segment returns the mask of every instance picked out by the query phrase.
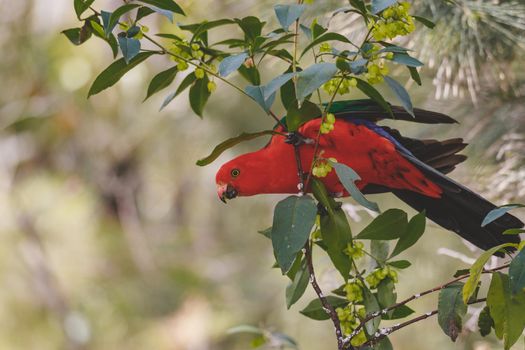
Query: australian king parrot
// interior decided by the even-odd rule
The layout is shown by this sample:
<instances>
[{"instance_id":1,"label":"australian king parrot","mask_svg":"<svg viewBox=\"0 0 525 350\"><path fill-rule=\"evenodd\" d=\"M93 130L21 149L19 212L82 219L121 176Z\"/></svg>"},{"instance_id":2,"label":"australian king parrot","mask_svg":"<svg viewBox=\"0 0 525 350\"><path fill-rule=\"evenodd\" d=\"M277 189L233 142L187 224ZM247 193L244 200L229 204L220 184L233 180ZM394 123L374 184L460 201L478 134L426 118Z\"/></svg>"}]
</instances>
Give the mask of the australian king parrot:
<instances>
[{"instance_id":1,"label":"australian king parrot","mask_svg":"<svg viewBox=\"0 0 525 350\"><path fill-rule=\"evenodd\" d=\"M418 211L425 210L427 217L439 225L456 233L483 250L508 242L517 243L521 240L518 235L502 235L506 229L523 227L523 222L508 213L484 227L480 226L486 215L497 206L447 176L457 165L465 160L467 156L456 154L467 146L460 137L442 141L430 139L422 140L405 137L396 130L376 123L384 119L392 119L431 124L445 123L450 124L458 122L445 114L414 108L414 118L401 107L391 106L392 114L388 113L381 107L371 100L335 101L330 110L336 117L333 130L326 134L321 134L317 151L325 158L333 158L355 170L361 179L355 184L365 194L390 192ZM274 134L268 144L260 150L242 155L222 165L216 175L217 192L220 199L224 201L240 196L250 196L260 194L285 194L298 192L298 173L296 153L283 126L278 124L275 129L280 134ZM297 133L303 141L297 149L303 169L310 170L316 142L322 121L320 117L309 121L300 126ZM349 196L333 170L326 177L320 178L329 193L336 197Z\"/></svg>"}]
</instances>

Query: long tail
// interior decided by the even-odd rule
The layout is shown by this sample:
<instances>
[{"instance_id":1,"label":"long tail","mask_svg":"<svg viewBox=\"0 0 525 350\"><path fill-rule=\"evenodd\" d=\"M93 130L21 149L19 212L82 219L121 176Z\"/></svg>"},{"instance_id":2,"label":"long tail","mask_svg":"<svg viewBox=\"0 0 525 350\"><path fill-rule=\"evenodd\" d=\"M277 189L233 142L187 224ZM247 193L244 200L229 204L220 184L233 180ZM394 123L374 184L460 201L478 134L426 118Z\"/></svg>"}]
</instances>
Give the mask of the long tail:
<instances>
[{"instance_id":1,"label":"long tail","mask_svg":"<svg viewBox=\"0 0 525 350\"><path fill-rule=\"evenodd\" d=\"M382 128L403 145L405 149L400 150L404 156L420 169L431 180L443 189L442 198L433 198L411 191L390 189L380 186L369 185L364 189L365 193L393 192L396 196L418 211L426 210L427 217L439 225L456 233L479 248L486 250L504 243L518 243L521 239L516 235L502 235L505 230L513 228L520 228L524 226L523 222L510 214L506 214L485 227L480 226L487 213L496 208L496 206L464 186L449 178L445 175L453 170L455 166L465 160L465 156L456 154L466 146L462 139L453 139L444 141L430 140L420 140L403 137L397 130L384 127Z\"/></svg>"}]
</instances>

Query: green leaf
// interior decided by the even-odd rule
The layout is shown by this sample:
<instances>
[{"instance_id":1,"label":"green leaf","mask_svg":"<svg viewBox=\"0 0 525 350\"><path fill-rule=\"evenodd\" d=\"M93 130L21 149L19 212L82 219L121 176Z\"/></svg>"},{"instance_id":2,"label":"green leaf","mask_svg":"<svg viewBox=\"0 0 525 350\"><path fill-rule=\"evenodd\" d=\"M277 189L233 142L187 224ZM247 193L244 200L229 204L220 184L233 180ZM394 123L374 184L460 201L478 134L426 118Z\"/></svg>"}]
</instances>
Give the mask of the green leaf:
<instances>
[{"instance_id":1,"label":"green leaf","mask_svg":"<svg viewBox=\"0 0 525 350\"><path fill-rule=\"evenodd\" d=\"M507 275L497 272L492 275L492 279L487 296L487 305L489 306L490 314L494 322L495 333L500 339L504 338L504 348L508 350L514 345L521 335L525 327L525 300L525 293L520 293L514 296L510 293L509 278Z\"/></svg>"},{"instance_id":2,"label":"green leaf","mask_svg":"<svg viewBox=\"0 0 525 350\"><path fill-rule=\"evenodd\" d=\"M403 53L394 53L392 60L392 61L405 65L409 67L419 67L424 65L423 63L415 58Z\"/></svg>"},{"instance_id":3,"label":"green leaf","mask_svg":"<svg viewBox=\"0 0 525 350\"><path fill-rule=\"evenodd\" d=\"M307 241L316 218L317 212L317 208L313 199L309 196L291 196L277 203L275 208L272 229L272 244L277 261L284 275L289 270L293 262L298 251L302 249Z\"/></svg>"},{"instance_id":4,"label":"green leaf","mask_svg":"<svg viewBox=\"0 0 525 350\"><path fill-rule=\"evenodd\" d=\"M491 333L491 328L494 327L494 322L490 315L490 310L488 306L485 306L483 310L481 312L478 319L478 326L480 334L484 337Z\"/></svg>"},{"instance_id":5,"label":"green leaf","mask_svg":"<svg viewBox=\"0 0 525 350\"><path fill-rule=\"evenodd\" d=\"M509 211L516 208L524 208L525 206L525 205L519 204L508 204L492 210L485 216L485 217L481 225L481 227L483 227L487 225L496 220L504 215Z\"/></svg>"},{"instance_id":6,"label":"green leaf","mask_svg":"<svg viewBox=\"0 0 525 350\"><path fill-rule=\"evenodd\" d=\"M506 294L508 291L508 276L498 272L492 274L491 284L487 293L487 305L489 308L490 314L494 322L494 327L496 335L499 339L502 339L505 333L505 325L508 318L508 312L506 302Z\"/></svg>"},{"instance_id":7,"label":"green leaf","mask_svg":"<svg viewBox=\"0 0 525 350\"><path fill-rule=\"evenodd\" d=\"M337 41L351 44L351 42L348 38L343 35L342 35L338 33L331 32L323 34L322 35L318 37L305 47L300 56L301 57L305 55L308 51L317 45L318 45L324 42L331 41Z\"/></svg>"},{"instance_id":8,"label":"green leaf","mask_svg":"<svg viewBox=\"0 0 525 350\"><path fill-rule=\"evenodd\" d=\"M109 66L96 78L91 87L88 94L88 97L97 94L106 89L112 86L116 83L129 71L148 58L157 53L153 52L143 52L134 57L127 65L124 58L122 58L114 62Z\"/></svg>"},{"instance_id":9,"label":"green leaf","mask_svg":"<svg viewBox=\"0 0 525 350\"><path fill-rule=\"evenodd\" d=\"M265 99L269 98L272 94L276 93L278 89L279 89L293 78L297 73L289 72L291 73L285 73L273 79L267 84L264 87L264 97Z\"/></svg>"},{"instance_id":10,"label":"green leaf","mask_svg":"<svg viewBox=\"0 0 525 350\"><path fill-rule=\"evenodd\" d=\"M253 42L257 37L261 36L262 29L266 23L261 21L256 17L252 16L248 16L241 19L235 19L235 20L245 35L246 39Z\"/></svg>"},{"instance_id":11,"label":"green leaf","mask_svg":"<svg viewBox=\"0 0 525 350\"><path fill-rule=\"evenodd\" d=\"M378 340L373 343L375 345L367 345L363 347L359 347L359 350L393 350L393 346L391 342L388 337L384 337L379 340Z\"/></svg>"},{"instance_id":12,"label":"green leaf","mask_svg":"<svg viewBox=\"0 0 525 350\"><path fill-rule=\"evenodd\" d=\"M360 176L352 169L346 165L341 163L331 162L330 163L335 170L338 177L340 181L343 185L346 190L351 196L354 200L364 207L376 212L380 212L379 208L377 204L366 199L366 198L358 188L354 182L361 180Z\"/></svg>"},{"instance_id":13,"label":"green leaf","mask_svg":"<svg viewBox=\"0 0 525 350\"><path fill-rule=\"evenodd\" d=\"M386 240L391 240L400 238L403 233L405 233L408 224L406 211L398 209L389 209L377 217L364 229L357 235L357 239Z\"/></svg>"},{"instance_id":14,"label":"green leaf","mask_svg":"<svg viewBox=\"0 0 525 350\"><path fill-rule=\"evenodd\" d=\"M381 308L384 309L396 303L397 298L397 294L395 292L395 286L393 281L389 278L385 278L385 279L381 281L377 287L378 292L377 293L377 299ZM393 314L393 311L390 311L389 314Z\"/></svg>"},{"instance_id":15,"label":"green leaf","mask_svg":"<svg viewBox=\"0 0 525 350\"><path fill-rule=\"evenodd\" d=\"M371 254L374 258L377 267L384 265L388 257L389 253L390 246L389 241L383 240L372 240L370 244Z\"/></svg>"},{"instance_id":16,"label":"green leaf","mask_svg":"<svg viewBox=\"0 0 525 350\"><path fill-rule=\"evenodd\" d=\"M269 227L269 228L262 230L256 231L259 233L266 237L266 238L271 239L271 233L272 227Z\"/></svg>"},{"instance_id":17,"label":"green leaf","mask_svg":"<svg viewBox=\"0 0 525 350\"><path fill-rule=\"evenodd\" d=\"M110 33L109 37L106 37L103 27L98 22L94 20L90 20L90 24L94 34L108 43L111 49L112 49L113 57L116 58L118 54L118 43L114 35Z\"/></svg>"},{"instance_id":18,"label":"green leaf","mask_svg":"<svg viewBox=\"0 0 525 350\"><path fill-rule=\"evenodd\" d=\"M506 235L517 235L523 233L525 233L525 229L507 229L501 234Z\"/></svg>"},{"instance_id":19,"label":"green leaf","mask_svg":"<svg viewBox=\"0 0 525 350\"><path fill-rule=\"evenodd\" d=\"M435 23L428 19L424 17L418 16L411 16L415 19L427 27L431 29L432 29L435 27Z\"/></svg>"},{"instance_id":20,"label":"green leaf","mask_svg":"<svg viewBox=\"0 0 525 350\"><path fill-rule=\"evenodd\" d=\"M295 85L292 79L290 79L284 84L280 87L280 95L281 101L285 109L287 110L293 106L297 106L297 100L295 90ZM289 67L289 68L284 74L292 73L293 74L292 70L292 66Z\"/></svg>"},{"instance_id":21,"label":"green leaf","mask_svg":"<svg viewBox=\"0 0 525 350\"><path fill-rule=\"evenodd\" d=\"M230 138L226 140L217 145L210 154L210 155L197 161L197 166L204 166L209 164L219 157L223 152L242 142L252 140L258 137L266 135L273 135L277 132L270 130L258 131L260 132L248 133L244 132L238 136Z\"/></svg>"},{"instance_id":22,"label":"green leaf","mask_svg":"<svg viewBox=\"0 0 525 350\"><path fill-rule=\"evenodd\" d=\"M513 259L510 265L509 270L510 289L512 294L515 295L519 293L525 293L525 249L522 249Z\"/></svg>"},{"instance_id":23,"label":"green leaf","mask_svg":"<svg viewBox=\"0 0 525 350\"><path fill-rule=\"evenodd\" d=\"M298 4L294 4L290 5L275 5L274 10L278 20L282 28L287 31L290 25L297 20L298 20L305 10L307 6Z\"/></svg>"},{"instance_id":24,"label":"green leaf","mask_svg":"<svg viewBox=\"0 0 525 350\"><path fill-rule=\"evenodd\" d=\"M140 2L155 6L161 9L168 10L178 14L185 15L185 14L181 7L176 3L172 0L137 0L140 1Z\"/></svg>"},{"instance_id":25,"label":"green leaf","mask_svg":"<svg viewBox=\"0 0 525 350\"><path fill-rule=\"evenodd\" d=\"M108 21L107 25L104 26L105 31L105 35L108 36L113 29L118 23L120 18L125 14L130 11L140 6L139 4L127 4L118 8L113 12L111 14Z\"/></svg>"},{"instance_id":26,"label":"green leaf","mask_svg":"<svg viewBox=\"0 0 525 350\"><path fill-rule=\"evenodd\" d=\"M382 319L387 320L395 320L399 319L404 318L414 313L415 311L409 307L405 305L401 305L401 306L395 308L393 311L392 315L382 315Z\"/></svg>"},{"instance_id":27,"label":"green leaf","mask_svg":"<svg viewBox=\"0 0 525 350\"><path fill-rule=\"evenodd\" d=\"M350 0L349 3L360 12L361 12L362 15L366 16L367 12L368 12L365 4L364 1L360 0ZM366 20L366 17L365 18Z\"/></svg>"},{"instance_id":28,"label":"green leaf","mask_svg":"<svg viewBox=\"0 0 525 350\"><path fill-rule=\"evenodd\" d=\"M407 69L408 67L412 80L414 80L420 87L422 84L421 78L417 70L417 68L408 66Z\"/></svg>"},{"instance_id":29,"label":"green leaf","mask_svg":"<svg viewBox=\"0 0 525 350\"><path fill-rule=\"evenodd\" d=\"M384 79L387 84L394 93L404 108L411 116L415 118L412 102L408 93L404 87L394 79L388 76L385 76Z\"/></svg>"},{"instance_id":30,"label":"green leaf","mask_svg":"<svg viewBox=\"0 0 525 350\"><path fill-rule=\"evenodd\" d=\"M363 303L365 307L367 314L371 314L377 312L381 310L376 298L371 292L368 288L364 287L363 290L363 299L364 297ZM365 325L365 329L368 335L374 335L377 330L378 330L381 319L380 317L375 317L367 322Z\"/></svg>"},{"instance_id":31,"label":"green leaf","mask_svg":"<svg viewBox=\"0 0 525 350\"><path fill-rule=\"evenodd\" d=\"M73 28L67 29L61 32L63 34L68 38L70 42L77 46L82 44L88 40L91 36L92 32L91 32L90 28L86 28L85 26L81 28Z\"/></svg>"},{"instance_id":32,"label":"green leaf","mask_svg":"<svg viewBox=\"0 0 525 350\"><path fill-rule=\"evenodd\" d=\"M260 74L256 66L246 67L245 65L241 65L238 70L242 77L246 79L247 81L256 86L260 85L261 83L261 79Z\"/></svg>"},{"instance_id":33,"label":"green leaf","mask_svg":"<svg viewBox=\"0 0 525 350\"><path fill-rule=\"evenodd\" d=\"M275 101L276 93L274 93L267 98L264 98L264 86L248 86L245 88L245 92L264 109L266 113L270 113L269 112L274 101Z\"/></svg>"},{"instance_id":34,"label":"green leaf","mask_svg":"<svg viewBox=\"0 0 525 350\"><path fill-rule=\"evenodd\" d=\"M389 113L392 118L395 119L395 117L393 114L390 106L379 92L371 85L367 82L363 80L358 78L353 78L357 80L357 88L360 90L369 97L380 105L385 111Z\"/></svg>"},{"instance_id":35,"label":"green leaf","mask_svg":"<svg viewBox=\"0 0 525 350\"><path fill-rule=\"evenodd\" d=\"M292 282L286 287L286 304L288 309L300 299L306 290L309 280L309 273L305 259L304 258L300 265L300 269L296 273L294 277Z\"/></svg>"},{"instance_id":36,"label":"green leaf","mask_svg":"<svg viewBox=\"0 0 525 350\"><path fill-rule=\"evenodd\" d=\"M323 242L326 246L328 255L336 268L346 281L349 277L349 273L351 269L351 259L343 251L351 241L352 238L351 229L345 214L343 210L339 208L331 210L332 214L322 215L320 220Z\"/></svg>"},{"instance_id":37,"label":"green leaf","mask_svg":"<svg viewBox=\"0 0 525 350\"><path fill-rule=\"evenodd\" d=\"M178 72L178 68L179 67L175 66L159 73L153 77L148 87L147 95L144 101L148 99L149 97L167 87L172 83L176 76Z\"/></svg>"},{"instance_id":38,"label":"green leaf","mask_svg":"<svg viewBox=\"0 0 525 350\"><path fill-rule=\"evenodd\" d=\"M300 108L293 106L290 107L287 112L286 120L288 131L296 131L300 126L308 121L318 117L323 113L316 104L309 101L304 101Z\"/></svg>"},{"instance_id":39,"label":"green leaf","mask_svg":"<svg viewBox=\"0 0 525 350\"><path fill-rule=\"evenodd\" d=\"M475 291L481 276L484 266L491 256L495 253L501 249L512 245L512 243L507 243L492 248L484 252L475 262L472 266L470 270L470 275L466 282L464 286L463 293L463 300L466 304Z\"/></svg>"},{"instance_id":40,"label":"green leaf","mask_svg":"<svg viewBox=\"0 0 525 350\"><path fill-rule=\"evenodd\" d=\"M396 4L398 2L395 0L372 0L371 5L371 10L372 14L377 14L387 8Z\"/></svg>"},{"instance_id":41,"label":"green leaf","mask_svg":"<svg viewBox=\"0 0 525 350\"><path fill-rule=\"evenodd\" d=\"M462 299L462 295L463 283L457 282L448 286L440 291L438 305L438 322L444 333L450 337L454 343L462 329L462 322L467 310L467 306Z\"/></svg>"},{"instance_id":42,"label":"green leaf","mask_svg":"<svg viewBox=\"0 0 525 350\"><path fill-rule=\"evenodd\" d=\"M74 8L78 19L80 19L82 14L93 4L94 0L74 0Z\"/></svg>"},{"instance_id":43,"label":"green leaf","mask_svg":"<svg viewBox=\"0 0 525 350\"><path fill-rule=\"evenodd\" d=\"M164 109L171 101L186 89L192 85L196 79L195 75L193 73L189 73L183 80L176 91L167 96L163 102L160 108L160 110Z\"/></svg>"},{"instance_id":44,"label":"green leaf","mask_svg":"<svg viewBox=\"0 0 525 350\"><path fill-rule=\"evenodd\" d=\"M422 212L414 216L410 221L407 226L406 230L400 238L395 247L390 257L391 258L399 254L414 245L420 238L423 234L425 230L426 222L426 214L424 210Z\"/></svg>"},{"instance_id":45,"label":"green leaf","mask_svg":"<svg viewBox=\"0 0 525 350\"><path fill-rule=\"evenodd\" d=\"M400 260L396 261L391 261L387 264L395 268L401 269L405 269L411 266L411 264L409 261L405 260Z\"/></svg>"},{"instance_id":46,"label":"green leaf","mask_svg":"<svg viewBox=\"0 0 525 350\"><path fill-rule=\"evenodd\" d=\"M156 12L155 11L155 10L145 6L142 6L138 9L136 17L135 22L137 22L146 17ZM173 21L173 17L172 16L171 21Z\"/></svg>"},{"instance_id":47,"label":"green leaf","mask_svg":"<svg viewBox=\"0 0 525 350\"><path fill-rule=\"evenodd\" d=\"M335 211L337 208L337 202L331 197L329 195L324 185L320 180L316 178L312 178L312 192L317 200L324 206L327 211L329 215L333 216Z\"/></svg>"},{"instance_id":48,"label":"green leaf","mask_svg":"<svg viewBox=\"0 0 525 350\"><path fill-rule=\"evenodd\" d=\"M267 340L265 336L264 335L260 335L252 339L252 340L250 343L251 347L253 348L257 348L262 346L266 344L267 342Z\"/></svg>"},{"instance_id":49,"label":"green leaf","mask_svg":"<svg viewBox=\"0 0 525 350\"><path fill-rule=\"evenodd\" d=\"M141 46L141 44L139 40L133 38L129 38L125 36L119 35L118 37L118 41L121 51L126 62L128 65L130 61L139 54Z\"/></svg>"},{"instance_id":50,"label":"green leaf","mask_svg":"<svg viewBox=\"0 0 525 350\"><path fill-rule=\"evenodd\" d=\"M314 299L302 310L299 312L305 316L315 320L327 320L330 318L327 312L325 311L321 302L319 299ZM326 299L328 303L334 307L334 309L340 307L344 307L350 303L345 299L333 296L327 296Z\"/></svg>"},{"instance_id":51,"label":"green leaf","mask_svg":"<svg viewBox=\"0 0 525 350\"><path fill-rule=\"evenodd\" d=\"M245 61L249 56L248 53L244 52L239 54L230 56L227 57L222 60L219 65L219 73L222 77L226 77L227 76L238 69Z\"/></svg>"},{"instance_id":52,"label":"green leaf","mask_svg":"<svg viewBox=\"0 0 525 350\"><path fill-rule=\"evenodd\" d=\"M302 101L329 80L336 74L338 70L335 64L331 63L318 63L309 67L301 72L297 75L296 88L296 93L298 101Z\"/></svg>"},{"instance_id":53,"label":"green leaf","mask_svg":"<svg viewBox=\"0 0 525 350\"><path fill-rule=\"evenodd\" d=\"M197 79L194 84L190 88L189 95L190 105L192 109L198 116L202 118L203 110L211 94L208 88L209 79L206 74L202 79Z\"/></svg>"}]
</instances>

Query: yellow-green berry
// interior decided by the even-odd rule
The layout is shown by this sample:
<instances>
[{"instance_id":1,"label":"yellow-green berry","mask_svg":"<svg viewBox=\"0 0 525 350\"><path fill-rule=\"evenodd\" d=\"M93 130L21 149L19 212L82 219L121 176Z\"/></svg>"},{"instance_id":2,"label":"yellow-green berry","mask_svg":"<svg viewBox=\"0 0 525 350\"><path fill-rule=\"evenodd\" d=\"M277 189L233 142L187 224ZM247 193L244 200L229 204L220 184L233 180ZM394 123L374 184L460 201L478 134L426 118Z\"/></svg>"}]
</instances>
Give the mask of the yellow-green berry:
<instances>
[{"instance_id":1,"label":"yellow-green berry","mask_svg":"<svg viewBox=\"0 0 525 350\"><path fill-rule=\"evenodd\" d=\"M208 81L207 88L210 93L213 93L216 89L216 83L212 81L210 81L209 83Z\"/></svg>"},{"instance_id":2,"label":"yellow-green berry","mask_svg":"<svg viewBox=\"0 0 525 350\"><path fill-rule=\"evenodd\" d=\"M205 74L204 70L200 68L196 68L194 72L195 76L197 79L201 79L204 78Z\"/></svg>"}]
</instances>

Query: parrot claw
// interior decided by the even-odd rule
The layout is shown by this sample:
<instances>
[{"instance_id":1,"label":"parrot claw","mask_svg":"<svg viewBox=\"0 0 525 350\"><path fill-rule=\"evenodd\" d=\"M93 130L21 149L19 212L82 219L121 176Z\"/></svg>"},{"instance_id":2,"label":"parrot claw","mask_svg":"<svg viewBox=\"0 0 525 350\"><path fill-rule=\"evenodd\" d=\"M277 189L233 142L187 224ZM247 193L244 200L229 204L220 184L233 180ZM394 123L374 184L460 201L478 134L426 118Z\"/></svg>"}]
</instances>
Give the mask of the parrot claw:
<instances>
[{"instance_id":1,"label":"parrot claw","mask_svg":"<svg viewBox=\"0 0 525 350\"><path fill-rule=\"evenodd\" d=\"M286 138L285 143L292 144L290 145L298 146L304 144L313 144L315 140L308 138L304 137L303 135L296 131L294 131L286 134Z\"/></svg>"}]
</instances>

